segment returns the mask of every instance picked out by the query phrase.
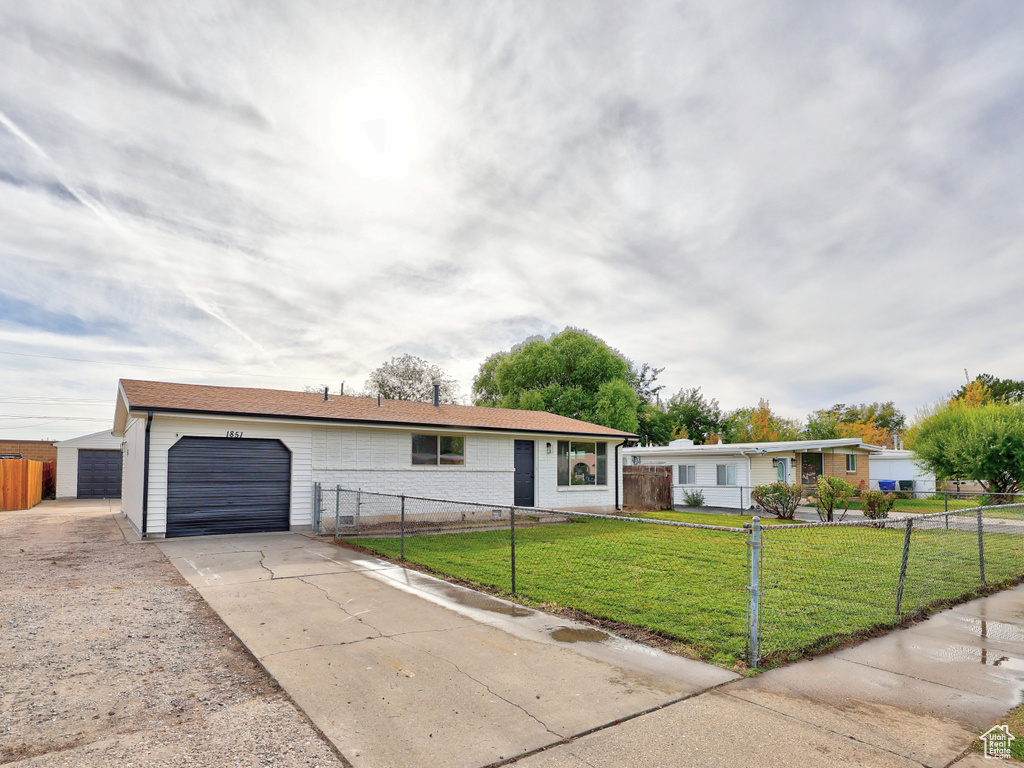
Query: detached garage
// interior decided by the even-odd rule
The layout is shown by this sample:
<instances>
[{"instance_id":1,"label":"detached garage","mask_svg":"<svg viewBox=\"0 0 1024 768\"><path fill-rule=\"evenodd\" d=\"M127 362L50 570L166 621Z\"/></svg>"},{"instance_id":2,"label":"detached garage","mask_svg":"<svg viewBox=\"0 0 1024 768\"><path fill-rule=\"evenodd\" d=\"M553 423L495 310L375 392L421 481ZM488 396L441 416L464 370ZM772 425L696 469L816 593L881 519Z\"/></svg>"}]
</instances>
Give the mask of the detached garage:
<instances>
[{"instance_id":1,"label":"detached garage","mask_svg":"<svg viewBox=\"0 0 1024 768\"><path fill-rule=\"evenodd\" d=\"M621 502L621 445L635 435L550 413L275 390L124 380L120 381L113 433L124 443L121 512L143 538L288 531L312 527L314 482L392 494L552 509L616 510Z\"/></svg>"},{"instance_id":2,"label":"detached garage","mask_svg":"<svg viewBox=\"0 0 1024 768\"><path fill-rule=\"evenodd\" d=\"M107 498L120 498L122 475L122 439L108 430L55 443L57 449L56 498L102 499Z\"/></svg>"}]
</instances>

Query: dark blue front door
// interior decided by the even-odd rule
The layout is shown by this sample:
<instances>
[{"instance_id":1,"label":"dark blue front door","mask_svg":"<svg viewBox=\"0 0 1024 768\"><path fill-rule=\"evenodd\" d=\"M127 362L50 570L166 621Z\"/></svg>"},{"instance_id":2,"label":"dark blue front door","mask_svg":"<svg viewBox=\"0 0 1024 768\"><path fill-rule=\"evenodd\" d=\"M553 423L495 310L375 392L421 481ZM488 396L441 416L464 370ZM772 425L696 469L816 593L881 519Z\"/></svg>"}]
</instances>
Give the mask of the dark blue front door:
<instances>
[{"instance_id":1,"label":"dark blue front door","mask_svg":"<svg viewBox=\"0 0 1024 768\"><path fill-rule=\"evenodd\" d=\"M516 440L514 448L514 504L518 506L531 507L535 505L534 488L534 442L530 440Z\"/></svg>"}]
</instances>

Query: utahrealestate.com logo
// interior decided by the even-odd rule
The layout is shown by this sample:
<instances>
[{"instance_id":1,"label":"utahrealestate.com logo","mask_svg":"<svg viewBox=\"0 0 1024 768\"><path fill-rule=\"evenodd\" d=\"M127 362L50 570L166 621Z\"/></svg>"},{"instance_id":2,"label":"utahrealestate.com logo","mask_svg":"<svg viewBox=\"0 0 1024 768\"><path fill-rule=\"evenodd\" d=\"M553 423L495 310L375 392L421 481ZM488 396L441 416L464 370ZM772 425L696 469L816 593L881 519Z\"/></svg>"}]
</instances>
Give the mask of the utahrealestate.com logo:
<instances>
[{"instance_id":1,"label":"utahrealestate.com logo","mask_svg":"<svg viewBox=\"0 0 1024 768\"><path fill-rule=\"evenodd\" d=\"M980 736L980 740L984 743L984 754L986 758L1007 759L1011 759L1011 744L1016 738L1009 733L1008 725L996 725Z\"/></svg>"}]
</instances>

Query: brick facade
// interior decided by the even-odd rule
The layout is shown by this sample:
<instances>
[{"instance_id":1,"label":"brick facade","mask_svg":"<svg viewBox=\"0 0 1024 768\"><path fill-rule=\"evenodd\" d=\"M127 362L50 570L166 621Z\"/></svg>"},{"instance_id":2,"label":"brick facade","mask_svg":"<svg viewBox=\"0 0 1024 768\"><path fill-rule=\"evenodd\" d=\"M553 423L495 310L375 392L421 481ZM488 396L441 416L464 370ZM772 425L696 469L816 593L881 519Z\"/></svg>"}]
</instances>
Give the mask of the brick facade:
<instances>
[{"instance_id":1,"label":"brick facade","mask_svg":"<svg viewBox=\"0 0 1024 768\"><path fill-rule=\"evenodd\" d=\"M867 453L855 453L856 459L856 472L847 471L847 453L823 453L822 457L823 475L843 478L855 488L869 489L869 461ZM798 462L802 462L802 454L797 454Z\"/></svg>"},{"instance_id":2,"label":"brick facade","mask_svg":"<svg viewBox=\"0 0 1024 768\"><path fill-rule=\"evenodd\" d=\"M57 450L52 441L0 441L0 454L21 454L22 458L44 462L56 462L57 456Z\"/></svg>"}]
</instances>

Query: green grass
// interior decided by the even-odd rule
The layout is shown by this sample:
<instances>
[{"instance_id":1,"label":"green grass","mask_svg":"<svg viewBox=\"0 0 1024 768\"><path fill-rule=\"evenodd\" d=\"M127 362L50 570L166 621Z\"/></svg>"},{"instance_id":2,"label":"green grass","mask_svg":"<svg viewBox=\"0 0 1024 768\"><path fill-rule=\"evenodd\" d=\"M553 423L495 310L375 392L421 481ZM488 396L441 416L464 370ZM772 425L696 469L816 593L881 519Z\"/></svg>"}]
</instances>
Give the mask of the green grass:
<instances>
[{"instance_id":1,"label":"green grass","mask_svg":"<svg viewBox=\"0 0 1024 768\"><path fill-rule=\"evenodd\" d=\"M626 513L624 516L680 522L737 528L741 528L752 521L754 515L740 514L730 514L677 511L656 511L654 512ZM803 522L801 521L782 520L772 517L768 517L761 515L761 525L785 525Z\"/></svg>"},{"instance_id":2,"label":"green grass","mask_svg":"<svg viewBox=\"0 0 1024 768\"><path fill-rule=\"evenodd\" d=\"M517 598L534 604L579 610L596 618L641 627L687 645L697 657L729 667L741 663L745 648L747 561L747 537L744 533L635 523L603 519L556 525L516 526ZM900 617L894 611L904 534L902 530L855 527L784 529L768 527L763 534L761 632L761 652L770 662L830 645L850 636L894 625L910 613L935 602L953 600L979 587L977 534L969 531L914 530ZM406 537L406 559L434 571L510 594L511 589L509 532L505 530ZM1024 535L985 533L986 573L989 585L1024 574ZM400 543L397 538L359 538L350 542L386 557L398 558ZM708 520L702 513L664 513Z\"/></svg>"},{"instance_id":3,"label":"green grass","mask_svg":"<svg viewBox=\"0 0 1024 768\"><path fill-rule=\"evenodd\" d=\"M923 514L927 514L947 511L947 502L941 497L897 499L892 511ZM948 511L969 509L979 506L976 498L959 499L948 498ZM860 500L852 500L849 505L849 509L861 510L864 506ZM811 508L815 507L812 503Z\"/></svg>"}]
</instances>

